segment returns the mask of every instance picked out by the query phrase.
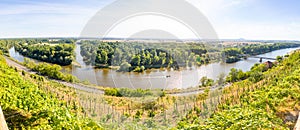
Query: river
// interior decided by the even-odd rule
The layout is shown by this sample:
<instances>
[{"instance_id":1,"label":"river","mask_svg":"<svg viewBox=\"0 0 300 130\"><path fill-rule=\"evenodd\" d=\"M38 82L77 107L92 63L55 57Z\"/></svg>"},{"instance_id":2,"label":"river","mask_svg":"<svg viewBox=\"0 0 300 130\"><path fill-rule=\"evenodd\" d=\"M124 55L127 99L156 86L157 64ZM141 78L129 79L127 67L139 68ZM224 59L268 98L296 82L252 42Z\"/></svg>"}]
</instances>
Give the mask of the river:
<instances>
[{"instance_id":1,"label":"river","mask_svg":"<svg viewBox=\"0 0 300 130\"><path fill-rule=\"evenodd\" d=\"M85 65L80 54L80 45L77 45L75 50L76 54L76 60L81 66L81 67L69 65L63 67L62 71L69 73L77 77L83 81L88 81L93 84L101 86L122 88L131 88L154 89L182 89L197 86L200 79L204 76L216 80L221 73L228 74L231 68L235 68L240 69L244 71L249 71L255 63L259 63L259 59L255 58L250 58L234 63L230 64L222 63L212 63L198 67L194 67L187 69L182 69L178 71L163 69L154 69L148 70L142 73L128 72L116 72L116 70L104 69L96 69L91 66ZM292 51L300 48L293 48L283 49L263 54L258 56L271 58L275 58L278 56L282 56ZM16 51L13 46L9 51L10 56L16 60L22 62L24 61L24 57ZM264 63L268 60L263 60ZM171 76L167 78L168 74Z\"/></svg>"}]
</instances>

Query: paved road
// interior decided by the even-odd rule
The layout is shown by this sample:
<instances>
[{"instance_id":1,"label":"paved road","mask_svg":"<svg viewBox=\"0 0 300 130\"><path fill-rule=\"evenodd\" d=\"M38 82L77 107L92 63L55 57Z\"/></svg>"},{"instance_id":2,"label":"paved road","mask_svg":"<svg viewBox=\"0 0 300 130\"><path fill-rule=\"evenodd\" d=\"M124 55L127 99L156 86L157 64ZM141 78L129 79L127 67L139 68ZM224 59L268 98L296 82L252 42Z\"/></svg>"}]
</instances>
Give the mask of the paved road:
<instances>
[{"instance_id":1,"label":"paved road","mask_svg":"<svg viewBox=\"0 0 300 130\"><path fill-rule=\"evenodd\" d=\"M50 79L50 80L60 83L69 87L74 88L78 90L89 92L91 93L104 94L104 91L96 88L89 87L84 85L72 83L67 82L59 80ZM12 60L7 57L5 57L6 61L9 66L15 67L19 70L23 70L31 74L36 74L36 72L31 71L31 70L24 66Z\"/></svg>"},{"instance_id":2,"label":"paved road","mask_svg":"<svg viewBox=\"0 0 300 130\"><path fill-rule=\"evenodd\" d=\"M15 67L19 70L23 70L32 74L33 74L37 73L32 71L31 70L24 66L19 64L19 63L16 62L12 60L5 56L6 62L9 66Z\"/></svg>"}]
</instances>

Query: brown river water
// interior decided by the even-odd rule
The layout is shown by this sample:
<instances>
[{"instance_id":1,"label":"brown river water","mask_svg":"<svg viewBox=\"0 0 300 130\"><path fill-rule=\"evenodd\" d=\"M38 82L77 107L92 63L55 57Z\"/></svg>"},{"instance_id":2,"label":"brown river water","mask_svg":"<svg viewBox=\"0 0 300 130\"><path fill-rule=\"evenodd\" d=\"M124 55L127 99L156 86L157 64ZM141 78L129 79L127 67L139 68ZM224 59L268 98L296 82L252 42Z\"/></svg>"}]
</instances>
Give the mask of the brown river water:
<instances>
[{"instance_id":1,"label":"brown river water","mask_svg":"<svg viewBox=\"0 0 300 130\"><path fill-rule=\"evenodd\" d=\"M193 67L185 69L182 69L179 71L163 69L154 69L148 70L142 73L130 72L116 72L116 70L106 69L96 69L92 66L88 66L84 63L80 54L80 46L77 43L75 53L76 51L76 60L82 67L77 67L72 65L63 67L62 71L69 73L77 77L83 81L88 81L93 84L109 87L128 88L156 89L175 89L173 88L182 89L191 87L195 87L199 84L199 80L204 76L216 80L221 73L228 74L231 68L235 68L240 69L244 71L249 71L255 63L259 63L259 59L255 58L250 58L234 63L230 64L222 63L212 63L198 67ZM287 49L283 49L260 55L257 56L272 58L276 58L276 56L282 56L292 51L300 48L291 48ZM20 54L12 47L9 51L10 56L15 59L21 62L25 61L24 60L24 56ZM41 62L36 60L35 60L37 62ZM263 60L264 62L268 60Z\"/></svg>"}]
</instances>

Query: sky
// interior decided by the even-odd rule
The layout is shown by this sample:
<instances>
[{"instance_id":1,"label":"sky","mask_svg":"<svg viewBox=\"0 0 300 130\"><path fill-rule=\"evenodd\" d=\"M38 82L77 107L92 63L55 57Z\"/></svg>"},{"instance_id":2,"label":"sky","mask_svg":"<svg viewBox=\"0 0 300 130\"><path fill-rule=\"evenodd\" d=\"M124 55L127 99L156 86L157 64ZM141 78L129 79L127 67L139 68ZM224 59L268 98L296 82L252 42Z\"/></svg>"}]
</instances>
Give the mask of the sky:
<instances>
[{"instance_id":1,"label":"sky","mask_svg":"<svg viewBox=\"0 0 300 130\"><path fill-rule=\"evenodd\" d=\"M300 40L300 0L186 0L192 5L201 11L209 20L220 39L237 39L242 38L250 40ZM86 24L93 15L106 6L114 2L115 0L41 0L1 0L0 5L0 38L38 37L78 37ZM111 36L119 37L118 33L122 32L122 30L115 30L112 32L117 32ZM127 23L126 25L127 29L136 27L136 24L131 25ZM189 33L183 33L187 35Z\"/></svg>"}]
</instances>

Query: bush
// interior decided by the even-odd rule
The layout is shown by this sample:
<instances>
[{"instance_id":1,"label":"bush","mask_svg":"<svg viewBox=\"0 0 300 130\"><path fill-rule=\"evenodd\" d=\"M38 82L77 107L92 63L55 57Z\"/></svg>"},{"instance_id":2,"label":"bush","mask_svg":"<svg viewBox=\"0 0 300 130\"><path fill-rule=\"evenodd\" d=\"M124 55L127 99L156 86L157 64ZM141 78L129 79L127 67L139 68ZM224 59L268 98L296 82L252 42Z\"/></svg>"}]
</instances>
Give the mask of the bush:
<instances>
[{"instance_id":1,"label":"bush","mask_svg":"<svg viewBox=\"0 0 300 130\"><path fill-rule=\"evenodd\" d=\"M139 97L150 96L154 94L150 91L152 90L135 89L121 88L108 88L106 89L105 90L105 95L110 96L125 97Z\"/></svg>"},{"instance_id":2,"label":"bush","mask_svg":"<svg viewBox=\"0 0 300 130\"><path fill-rule=\"evenodd\" d=\"M120 67L118 71L126 72L130 72L131 66L132 65L127 62L123 62Z\"/></svg>"},{"instance_id":3,"label":"bush","mask_svg":"<svg viewBox=\"0 0 300 130\"><path fill-rule=\"evenodd\" d=\"M79 80L74 76L69 74L65 74L61 72L61 66L57 65L51 65L47 63L42 63L36 64L28 59L25 59L23 64L27 67L33 69L31 70L35 71L44 76L48 76L48 77L53 79L62 80L68 82L75 82Z\"/></svg>"},{"instance_id":4,"label":"bush","mask_svg":"<svg viewBox=\"0 0 300 130\"><path fill-rule=\"evenodd\" d=\"M106 89L105 90L105 95L112 96L117 96L117 97L121 96L119 92L118 93L118 89L114 88L108 88Z\"/></svg>"}]
</instances>

